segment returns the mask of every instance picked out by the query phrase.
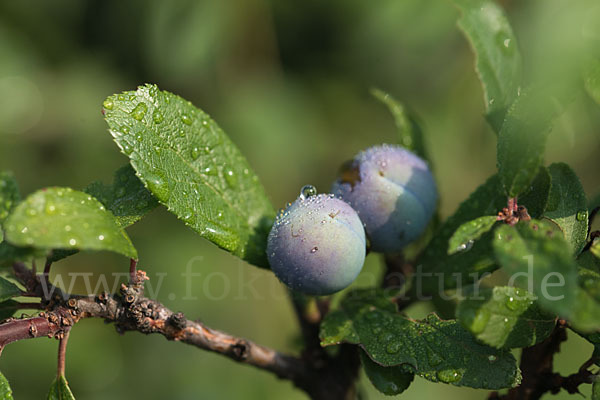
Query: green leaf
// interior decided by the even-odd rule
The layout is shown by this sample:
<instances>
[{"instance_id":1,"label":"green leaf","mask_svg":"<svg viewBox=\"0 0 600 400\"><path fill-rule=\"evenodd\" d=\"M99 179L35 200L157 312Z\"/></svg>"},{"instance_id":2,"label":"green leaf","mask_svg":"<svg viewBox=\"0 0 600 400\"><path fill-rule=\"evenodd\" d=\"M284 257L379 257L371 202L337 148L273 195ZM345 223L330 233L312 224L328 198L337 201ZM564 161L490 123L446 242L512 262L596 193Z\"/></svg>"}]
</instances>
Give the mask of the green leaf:
<instances>
[{"instance_id":1,"label":"green leaf","mask_svg":"<svg viewBox=\"0 0 600 400\"><path fill-rule=\"evenodd\" d=\"M457 318L465 328L469 330L477 339L488 345L499 348L516 348L532 346L542 341L551 334L556 324L556 317L542 312L535 301L536 297L527 291L513 287L495 287L483 289L476 293L469 294L467 298L459 303L457 310Z\"/></svg>"},{"instance_id":2,"label":"green leaf","mask_svg":"<svg viewBox=\"0 0 600 400\"><path fill-rule=\"evenodd\" d=\"M131 258L137 258L137 253L126 233L121 229L114 216L97 200L88 194L67 188L52 187L38 191L28 197L17 206L5 222L6 230L6 240L15 246L29 246L45 250L58 249L107 250L116 252Z\"/></svg>"},{"instance_id":3,"label":"green leaf","mask_svg":"<svg viewBox=\"0 0 600 400\"><path fill-rule=\"evenodd\" d=\"M519 286L524 287L537 296L540 308L569 320L578 328L583 330L596 329L600 326L597 316L600 312L600 305L578 285L577 267L571 255L571 249L560 233L552 222L532 220L528 223L521 222L514 226L504 225L496 229L493 245L498 262L510 277L509 286L515 283Z\"/></svg>"},{"instance_id":4,"label":"green leaf","mask_svg":"<svg viewBox=\"0 0 600 400\"><path fill-rule=\"evenodd\" d=\"M405 391L410 385L414 379L414 373L406 372L403 367L384 367L372 361L364 351L360 351L360 358L366 374L374 387L382 393L389 396L397 395Z\"/></svg>"},{"instance_id":5,"label":"green leaf","mask_svg":"<svg viewBox=\"0 0 600 400\"><path fill-rule=\"evenodd\" d=\"M584 85L587 92L596 102L600 104L600 60L595 60L587 66L585 73Z\"/></svg>"},{"instance_id":6,"label":"green leaf","mask_svg":"<svg viewBox=\"0 0 600 400\"><path fill-rule=\"evenodd\" d=\"M4 278L0 277L0 303L11 298L19 296L22 294L21 290L13 283Z\"/></svg>"},{"instance_id":7,"label":"green leaf","mask_svg":"<svg viewBox=\"0 0 600 400\"><path fill-rule=\"evenodd\" d=\"M552 179L552 186L546 211L543 215L557 224L563 232L567 241L571 246L573 253L577 254L582 249L586 242L588 226L588 220L587 201L585 193L581 184L577 176L574 172L567 164L561 163L551 164L549 168Z\"/></svg>"},{"instance_id":8,"label":"green leaf","mask_svg":"<svg viewBox=\"0 0 600 400\"><path fill-rule=\"evenodd\" d=\"M445 288L452 288L462 283L471 283L474 278L468 274L475 273L481 274L495 269L491 245L491 233L485 234L469 248L448 256L448 244L451 237L462 224L484 215L496 214L501 208L506 206L506 200L498 175L494 175L476 189L459 207L456 212L443 223L434 235L431 241L415 265L421 265L422 269L417 271L415 278L420 279L425 293L438 293L440 289L440 276Z\"/></svg>"},{"instance_id":9,"label":"green leaf","mask_svg":"<svg viewBox=\"0 0 600 400\"><path fill-rule=\"evenodd\" d=\"M496 132L500 131L506 111L516 98L521 80L521 57L515 36L502 8L491 0L452 0L462 14L457 24L464 33L471 45L476 56L476 70L483 85L485 102L488 120Z\"/></svg>"},{"instance_id":10,"label":"green leaf","mask_svg":"<svg viewBox=\"0 0 600 400\"><path fill-rule=\"evenodd\" d=\"M500 178L509 197L516 197L528 189L542 165L547 136L551 129L553 120L562 112L561 104L572 98L574 91L550 86L542 89L530 89L522 93L515 101L507 113L506 118L499 133L497 149L497 161Z\"/></svg>"},{"instance_id":11,"label":"green leaf","mask_svg":"<svg viewBox=\"0 0 600 400\"><path fill-rule=\"evenodd\" d=\"M546 210L547 205L549 201L549 196L552 183L550 174L547 167L541 167L539 172L527 190L519 196L518 201L519 205L523 205L527 208L529 215L533 218L540 218Z\"/></svg>"},{"instance_id":12,"label":"green leaf","mask_svg":"<svg viewBox=\"0 0 600 400\"><path fill-rule=\"evenodd\" d=\"M448 245L448 254L450 255L465 250L484 234L490 230L497 221L497 215L487 216L480 217L462 224L454 233L450 239Z\"/></svg>"},{"instance_id":13,"label":"green leaf","mask_svg":"<svg viewBox=\"0 0 600 400\"><path fill-rule=\"evenodd\" d=\"M202 236L228 251L256 265L268 267L265 250L267 238L275 213L258 179L238 149L210 117L187 101L166 91L161 91L154 85L140 86L137 91L110 96L104 103L105 118L115 141L128 157L141 180L160 202Z\"/></svg>"},{"instance_id":14,"label":"green leaf","mask_svg":"<svg viewBox=\"0 0 600 400\"><path fill-rule=\"evenodd\" d=\"M15 301L11 300L7 300L0 303L0 321L4 320L13 316L16 310L19 309L19 303Z\"/></svg>"},{"instance_id":15,"label":"green leaf","mask_svg":"<svg viewBox=\"0 0 600 400\"><path fill-rule=\"evenodd\" d=\"M0 400L13 400L12 391L8 381L2 373L0 371Z\"/></svg>"},{"instance_id":16,"label":"green leaf","mask_svg":"<svg viewBox=\"0 0 600 400\"><path fill-rule=\"evenodd\" d=\"M38 258L44 257L45 252L29 247L18 247L11 244L5 241L0 243L0 268L9 267L15 262L19 261L23 262L27 262L32 260Z\"/></svg>"},{"instance_id":17,"label":"green leaf","mask_svg":"<svg viewBox=\"0 0 600 400\"><path fill-rule=\"evenodd\" d=\"M7 171L0 171L0 242L3 242L3 235L2 226L4 221L12 210L20 200L20 196L18 186L13 174Z\"/></svg>"},{"instance_id":18,"label":"green leaf","mask_svg":"<svg viewBox=\"0 0 600 400\"><path fill-rule=\"evenodd\" d=\"M133 224L139 220L146 214L158 206L158 202L146 188L135 174L135 170L129 164L115 171L113 185L105 185L100 182L94 182L87 187L84 191L88 193L100 201L116 218L121 227L127 227Z\"/></svg>"},{"instance_id":19,"label":"green leaf","mask_svg":"<svg viewBox=\"0 0 600 400\"><path fill-rule=\"evenodd\" d=\"M75 400L75 398L69 387L67 382L64 376L60 376L55 379L52 384L49 391L47 399L50 400Z\"/></svg>"},{"instance_id":20,"label":"green leaf","mask_svg":"<svg viewBox=\"0 0 600 400\"><path fill-rule=\"evenodd\" d=\"M594 400L600 400L600 381L595 381L592 386L592 392L591 399Z\"/></svg>"},{"instance_id":21,"label":"green leaf","mask_svg":"<svg viewBox=\"0 0 600 400\"><path fill-rule=\"evenodd\" d=\"M394 119L398 135L398 143L403 147L413 152L424 159L428 159L422 131L418 125L408 114L403 105L390 95L378 89L373 88L371 92L373 96L387 106Z\"/></svg>"},{"instance_id":22,"label":"green leaf","mask_svg":"<svg viewBox=\"0 0 600 400\"><path fill-rule=\"evenodd\" d=\"M431 381L476 388L497 389L512 387L520 383L520 374L513 356L506 350L497 349L478 343L470 333L465 330L455 321L443 321L433 314L421 321L411 320L398 313L395 305L388 300L381 291L366 290L351 293L343 300L334 318L328 314L322 323L320 335L323 345L346 342L360 345L373 362L385 367L402 366L406 372L412 372ZM336 333L335 339L327 335L331 332ZM348 333L345 337L342 332Z\"/></svg>"}]
</instances>

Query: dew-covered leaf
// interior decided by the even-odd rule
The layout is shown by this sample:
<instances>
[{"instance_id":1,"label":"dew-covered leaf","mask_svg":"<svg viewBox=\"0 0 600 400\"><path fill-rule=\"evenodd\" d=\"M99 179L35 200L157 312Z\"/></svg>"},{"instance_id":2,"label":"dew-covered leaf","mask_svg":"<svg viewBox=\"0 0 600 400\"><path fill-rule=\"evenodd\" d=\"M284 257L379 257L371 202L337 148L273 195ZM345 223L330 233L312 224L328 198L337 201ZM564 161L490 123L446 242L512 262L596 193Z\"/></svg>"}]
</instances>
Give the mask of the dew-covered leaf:
<instances>
[{"instance_id":1,"label":"dew-covered leaf","mask_svg":"<svg viewBox=\"0 0 600 400\"><path fill-rule=\"evenodd\" d=\"M329 313L322 323L320 337L323 345L327 345L344 342L360 345L372 361L384 367L402 367L407 372L411 372L432 381L476 388L497 389L516 386L520 381L520 374L513 356L506 350L493 348L480 343L456 321L443 321L433 314L420 321L414 321L398 313L394 304L380 291L367 290L359 292L351 292L341 303L340 308L332 319ZM332 331L338 336L334 338L326 336ZM344 336L344 331L350 334Z\"/></svg>"},{"instance_id":2,"label":"dew-covered leaf","mask_svg":"<svg viewBox=\"0 0 600 400\"><path fill-rule=\"evenodd\" d=\"M464 223L457 229L451 237L448 244L448 254L450 255L465 250L484 234L490 230L497 221L497 215L491 216L483 216Z\"/></svg>"},{"instance_id":3,"label":"dew-covered leaf","mask_svg":"<svg viewBox=\"0 0 600 400\"><path fill-rule=\"evenodd\" d=\"M504 225L495 230L494 250L498 262L509 276L509 286L516 284L537 296L540 307L550 313L555 314L570 321L576 327L583 330L600 328L600 322L597 317L600 313L600 305L585 291L579 286L578 281L577 265L572 257L570 247L554 224L549 221L533 220L529 222L520 222L514 226Z\"/></svg>"},{"instance_id":4,"label":"dew-covered leaf","mask_svg":"<svg viewBox=\"0 0 600 400\"><path fill-rule=\"evenodd\" d=\"M4 375L0 372L0 400L13 400L12 391L8 381Z\"/></svg>"},{"instance_id":5,"label":"dew-covered leaf","mask_svg":"<svg viewBox=\"0 0 600 400\"><path fill-rule=\"evenodd\" d=\"M2 242L4 235L2 229L1 229L4 221L8 216L10 212L20 200L20 196L18 186L13 174L7 171L0 171L0 242Z\"/></svg>"},{"instance_id":6,"label":"dew-covered leaf","mask_svg":"<svg viewBox=\"0 0 600 400\"><path fill-rule=\"evenodd\" d=\"M429 244L415 264L423 267L416 272L415 278L421 280L423 290L428 293L439 293L440 281L445 288L452 288L462 283L471 283L474 277L469 274L474 273L479 275L495 269L491 245L491 233L485 234L471 246L459 252L448 255L448 244L451 237L462 224L484 215L493 215L506 206L506 197L503 192L498 175L494 175L476 189L459 207L456 212L445 221L435 233Z\"/></svg>"},{"instance_id":7,"label":"dew-covered leaf","mask_svg":"<svg viewBox=\"0 0 600 400\"><path fill-rule=\"evenodd\" d=\"M521 80L521 57L515 36L502 8L492 0L452 0L462 14L458 23L472 47L476 57L476 69L483 86L488 121L497 133L500 129L506 112L516 97Z\"/></svg>"},{"instance_id":8,"label":"dew-covered leaf","mask_svg":"<svg viewBox=\"0 0 600 400\"><path fill-rule=\"evenodd\" d=\"M577 176L574 172L567 164L561 163L550 164L549 170L552 178L552 184L548 204L544 216L550 219L560 227L564 234L565 238L570 245L576 255L584 246L587 238L588 220L587 201L585 193L581 184Z\"/></svg>"},{"instance_id":9,"label":"dew-covered leaf","mask_svg":"<svg viewBox=\"0 0 600 400\"><path fill-rule=\"evenodd\" d=\"M146 188L135 174L135 170L129 164L115 171L113 185L105 185L100 182L95 182L89 185L84 191L90 194L102 203L115 216L121 227L126 227L131 225L138 221L146 214L158 206L158 202Z\"/></svg>"},{"instance_id":10,"label":"dew-covered leaf","mask_svg":"<svg viewBox=\"0 0 600 400\"><path fill-rule=\"evenodd\" d=\"M555 118L562 113L562 104L572 99L573 92L564 88L549 87L541 89L537 88L524 91L515 101L507 113L505 120L499 133L497 149L497 160L499 175L508 197L515 197L526 191L533 181L543 163L546 140Z\"/></svg>"},{"instance_id":11,"label":"dew-covered leaf","mask_svg":"<svg viewBox=\"0 0 600 400\"><path fill-rule=\"evenodd\" d=\"M397 129L398 139L398 144L407 149L413 152L422 158L428 160L422 131L418 124L411 118L403 105L390 95L378 89L372 89L371 92L374 97L386 105L393 117Z\"/></svg>"},{"instance_id":12,"label":"dew-covered leaf","mask_svg":"<svg viewBox=\"0 0 600 400\"><path fill-rule=\"evenodd\" d=\"M105 250L116 252L131 258L137 258L137 253L126 233L122 230L115 218L100 202L88 194L67 188L52 187L40 190L29 196L15 208L5 222L6 234L6 241L17 246L28 246L45 250L60 249Z\"/></svg>"},{"instance_id":13,"label":"dew-covered leaf","mask_svg":"<svg viewBox=\"0 0 600 400\"><path fill-rule=\"evenodd\" d=\"M516 348L532 346L542 341L551 334L556 324L556 317L540 310L537 304L535 296L523 289L512 287L496 287L482 289L476 293L475 292L468 294L466 299L460 302L457 308L457 318L465 328L469 330L477 339L488 345L499 348Z\"/></svg>"},{"instance_id":14,"label":"dew-covered leaf","mask_svg":"<svg viewBox=\"0 0 600 400\"><path fill-rule=\"evenodd\" d=\"M50 388L47 398L49 400L75 400L75 398L69 387L67 382L64 376L58 376L53 382Z\"/></svg>"},{"instance_id":15,"label":"dew-covered leaf","mask_svg":"<svg viewBox=\"0 0 600 400\"><path fill-rule=\"evenodd\" d=\"M364 351L360 351L361 362L367 376L374 387L382 393L389 396L397 395L405 391L410 385L414 379L414 374L410 372L405 371L404 367L400 366L388 367L384 367L372 361Z\"/></svg>"},{"instance_id":16,"label":"dew-covered leaf","mask_svg":"<svg viewBox=\"0 0 600 400\"><path fill-rule=\"evenodd\" d=\"M110 96L104 103L105 118L115 141L128 157L141 180L159 201L200 235L243 259L260 266L268 267L265 251L266 240L275 213L258 179L241 153L221 129L208 115L185 100L168 92L159 90L155 85L145 85L136 91Z\"/></svg>"}]
</instances>

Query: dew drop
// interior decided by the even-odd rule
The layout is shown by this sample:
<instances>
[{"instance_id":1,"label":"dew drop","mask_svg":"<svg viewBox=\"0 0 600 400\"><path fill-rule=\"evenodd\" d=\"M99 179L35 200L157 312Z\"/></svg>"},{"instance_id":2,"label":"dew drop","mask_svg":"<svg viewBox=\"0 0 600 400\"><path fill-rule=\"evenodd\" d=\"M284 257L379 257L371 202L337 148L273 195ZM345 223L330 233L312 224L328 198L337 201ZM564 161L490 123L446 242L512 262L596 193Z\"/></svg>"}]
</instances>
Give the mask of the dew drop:
<instances>
[{"instance_id":1,"label":"dew drop","mask_svg":"<svg viewBox=\"0 0 600 400\"><path fill-rule=\"evenodd\" d=\"M437 372L437 378L441 381L447 383L452 383L457 382L462 378L462 374L458 371L453 369L450 369L446 370L442 370Z\"/></svg>"},{"instance_id":2,"label":"dew drop","mask_svg":"<svg viewBox=\"0 0 600 400\"><path fill-rule=\"evenodd\" d=\"M191 125L192 123L192 119L189 115L185 114L182 114L181 119L183 123L187 125Z\"/></svg>"},{"instance_id":3,"label":"dew drop","mask_svg":"<svg viewBox=\"0 0 600 400\"><path fill-rule=\"evenodd\" d=\"M468 242L463 243L456 248L456 252L465 252L470 250L473 246L474 242L473 240L466 241Z\"/></svg>"},{"instance_id":4,"label":"dew drop","mask_svg":"<svg viewBox=\"0 0 600 400\"><path fill-rule=\"evenodd\" d=\"M98 240L103 241L105 238L105 236L101 234L101 235L98 236Z\"/></svg>"},{"instance_id":5,"label":"dew drop","mask_svg":"<svg viewBox=\"0 0 600 400\"><path fill-rule=\"evenodd\" d=\"M588 218L587 213L587 211L583 210L578 212L577 211L576 218L579 221L584 221Z\"/></svg>"},{"instance_id":6,"label":"dew drop","mask_svg":"<svg viewBox=\"0 0 600 400\"><path fill-rule=\"evenodd\" d=\"M309 251L314 254L315 253L318 251L318 247L316 246L314 247Z\"/></svg>"},{"instance_id":7,"label":"dew drop","mask_svg":"<svg viewBox=\"0 0 600 400\"><path fill-rule=\"evenodd\" d=\"M170 196L168 184L164 177L159 174L154 175L150 173L147 177L147 183L148 187L153 194L157 196L160 200L164 201L168 200Z\"/></svg>"},{"instance_id":8,"label":"dew drop","mask_svg":"<svg viewBox=\"0 0 600 400\"><path fill-rule=\"evenodd\" d=\"M227 183L230 187L235 188L237 184L237 178L235 174L232 170L228 170L225 174L225 179Z\"/></svg>"},{"instance_id":9,"label":"dew drop","mask_svg":"<svg viewBox=\"0 0 600 400\"><path fill-rule=\"evenodd\" d=\"M106 99L103 103L103 107L108 110L113 110L114 104L114 102L110 99Z\"/></svg>"},{"instance_id":10,"label":"dew drop","mask_svg":"<svg viewBox=\"0 0 600 400\"><path fill-rule=\"evenodd\" d=\"M53 215L57 212L57 208L55 204L51 202L47 202L45 206L45 213L48 215Z\"/></svg>"},{"instance_id":11,"label":"dew drop","mask_svg":"<svg viewBox=\"0 0 600 400\"><path fill-rule=\"evenodd\" d=\"M201 153L199 148L195 146L195 147L192 148L191 153L191 159L195 161L200 156L200 152Z\"/></svg>"},{"instance_id":12,"label":"dew drop","mask_svg":"<svg viewBox=\"0 0 600 400\"><path fill-rule=\"evenodd\" d=\"M316 196L317 194L317 189L312 185L306 185L301 188L300 195L300 199L304 200L308 198L309 197Z\"/></svg>"},{"instance_id":13,"label":"dew drop","mask_svg":"<svg viewBox=\"0 0 600 400\"><path fill-rule=\"evenodd\" d=\"M132 117L137 120L140 121L143 119L147 111L147 105L143 102L139 102L136 106L131 112Z\"/></svg>"},{"instance_id":14,"label":"dew drop","mask_svg":"<svg viewBox=\"0 0 600 400\"><path fill-rule=\"evenodd\" d=\"M70 232L72 229L71 225L65 225L64 230L68 232Z\"/></svg>"},{"instance_id":15,"label":"dew drop","mask_svg":"<svg viewBox=\"0 0 600 400\"><path fill-rule=\"evenodd\" d=\"M386 347L386 352L390 354L394 354L400 351L401 345L399 342L390 342Z\"/></svg>"},{"instance_id":16,"label":"dew drop","mask_svg":"<svg viewBox=\"0 0 600 400\"><path fill-rule=\"evenodd\" d=\"M69 241L69 245L72 246L76 246L77 242L76 239L72 238Z\"/></svg>"},{"instance_id":17,"label":"dew drop","mask_svg":"<svg viewBox=\"0 0 600 400\"><path fill-rule=\"evenodd\" d=\"M521 303L512 296L508 297L505 304L507 308L514 311L520 308L521 304Z\"/></svg>"},{"instance_id":18,"label":"dew drop","mask_svg":"<svg viewBox=\"0 0 600 400\"><path fill-rule=\"evenodd\" d=\"M154 110L152 117L155 124L160 124L164 119L164 117L161 111L158 108Z\"/></svg>"},{"instance_id":19,"label":"dew drop","mask_svg":"<svg viewBox=\"0 0 600 400\"><path fill-rule=\"evenodd\" d=\"M488 358L489 361L492 362L493 362L497 361L497 356L493 355L489 355Z\"/></svg>"}]
</instances>

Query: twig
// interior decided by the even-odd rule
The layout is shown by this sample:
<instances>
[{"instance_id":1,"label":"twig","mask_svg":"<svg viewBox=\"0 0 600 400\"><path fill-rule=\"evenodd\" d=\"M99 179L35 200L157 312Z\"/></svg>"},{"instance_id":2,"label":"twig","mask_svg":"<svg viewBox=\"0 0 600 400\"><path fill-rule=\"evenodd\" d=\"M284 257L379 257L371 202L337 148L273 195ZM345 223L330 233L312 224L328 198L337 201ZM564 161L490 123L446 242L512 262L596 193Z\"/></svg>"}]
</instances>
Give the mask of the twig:
<instances>
[{"instance_id":1,"label":"twig","mask_svg":"<svg viewBox=\"0 0 600 400\"><path fill-rule=\"evenodd\" d=\"M67 328L59 339L58 359L57 368L57 378L64 377L65 375L65 370L66 354L67 344L70 332L70 328Z\"/></svg>"},{"instance_id":2,"label":"twig","mask_svg":"<svg viewBox=\"0 0 600 400\"><path fill-rule=\"evenodd\" d=\"M68 332L73 324L84 318L101 318L108 322L114 323L118 332L137 331L146 334L157 333L169 340L182 342L204 350L215 352L238 362L253 366L273 373L280 378L288 379L314 399L322 400L347 399L354 390L354 382L358 374L359 360L356 346L342 345L337 357L329 357L322 351L319 361L287 355L245 339L236 337L221 331L209 328L200 322L188 320L183 313L175 313L160 303L145 297L143 283L147 278L145 272L137 270L135 276L128 285L122 285L118 294L112 295L103 292L97 296L77 296L64 293L58 288L52 288L53 298L44 300L46 311L36 317L16 320L11 319L0 325L0 349L11 342L43 336L60 338ZM32 295L43 295L43 290L39 277L31 276L32 272L20 263L13 266L17 276ZM59 360L59 373L63 368ZM61 347L67 344L64 340ZM62 359L64 364L64 349Z\"/></svg>"}]
</instances>

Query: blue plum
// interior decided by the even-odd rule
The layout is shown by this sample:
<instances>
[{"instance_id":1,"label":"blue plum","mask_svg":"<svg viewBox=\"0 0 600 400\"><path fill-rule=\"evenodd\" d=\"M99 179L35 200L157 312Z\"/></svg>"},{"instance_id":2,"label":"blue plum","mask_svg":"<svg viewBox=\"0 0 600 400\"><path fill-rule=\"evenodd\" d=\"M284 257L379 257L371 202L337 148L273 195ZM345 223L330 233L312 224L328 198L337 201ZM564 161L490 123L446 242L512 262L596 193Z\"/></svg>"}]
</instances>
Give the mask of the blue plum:
<instances>
[{"instance_id":1,"label":"blue plum","mask_svg":"<svg viewBox=\"0 0 600 400\"><path fill-rule=\"evenodd\" d=\"M309 295L326 295L342 290L354 281L362 269L366 253L366 240L363 225L354 209L342 200L331 195L317 194L313 187L304 187L299 198L278 215L268 237L267 254L271 268L277 277L286 285L292 289Z\"/></svg>"},{"instance_id":2,"label":"blue plum","mask_svg":"<svg viewBox=\"0 0 600 400\"><path fill-rule=\"evenodd\" d=\"M372 251L387 253L398 252L421 235L429 222L435 210L438 196L435 181L425 161L409 151L399 146L389 145L378 145L363 151L343 167L340 177L333 184L332 193L338 195L357 211L365 227Z\"/></svg>"}]
</instances>

